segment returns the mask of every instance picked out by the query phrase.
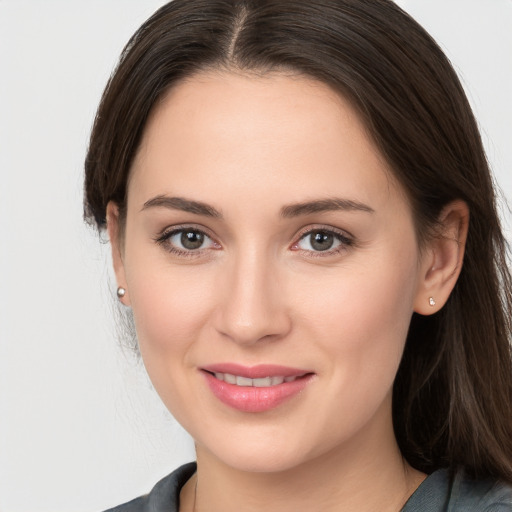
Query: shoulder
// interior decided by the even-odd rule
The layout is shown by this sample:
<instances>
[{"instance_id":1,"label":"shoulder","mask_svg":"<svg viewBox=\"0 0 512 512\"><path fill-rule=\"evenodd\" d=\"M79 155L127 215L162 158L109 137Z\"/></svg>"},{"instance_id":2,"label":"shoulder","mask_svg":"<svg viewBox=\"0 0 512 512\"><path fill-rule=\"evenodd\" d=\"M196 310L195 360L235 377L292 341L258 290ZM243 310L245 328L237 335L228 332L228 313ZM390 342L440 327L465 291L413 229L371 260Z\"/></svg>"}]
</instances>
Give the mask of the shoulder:
<instances>
[{"instance_id":1,"label":"shoulder","mask_svg":"<svg viewBox=\"0 0 512 512\"><path fill-rule=\"evenodd\" d=\"M512 487L503 482L490 478L476 480L469 477L462 469L452 476L448 470L441 469L428 476L425 480L410 498L402 510L404 512L512 512Z\"/></svg>"},{"instance_id":2,"label":"shoulder","mask_svg":"<svg viewBox=\"0 0 512 512\"><path fill-rule=\"evenodd\" d=\"M479 480L475 480L468 477L463 471L459 471L455 477L453 482L450 503L453 511L464 510L472 510L486 512L512 512L512 486L498 480L490 478Z\"/></svg>"},{"instance_id":3,"label":"shoulder","mask_svg":"<svg viewBox=\"0 0 512 512\"><path fill-rule=\"evenodd\" d=\"M159 481L147 495L135 499L129 502L107 510L106 512L178 512L179 508L179 494L183 486L196 470L196 463L190 463L180 467Z\"/></svg>"}]
</instances>

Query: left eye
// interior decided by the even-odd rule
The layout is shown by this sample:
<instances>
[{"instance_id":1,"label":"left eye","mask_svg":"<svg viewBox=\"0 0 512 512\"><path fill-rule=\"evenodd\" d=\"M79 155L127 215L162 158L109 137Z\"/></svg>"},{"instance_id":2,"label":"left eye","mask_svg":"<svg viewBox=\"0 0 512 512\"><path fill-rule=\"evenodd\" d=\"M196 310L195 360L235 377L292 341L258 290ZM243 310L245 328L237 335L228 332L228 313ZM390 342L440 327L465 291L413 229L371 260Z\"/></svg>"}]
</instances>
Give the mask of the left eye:
<instances>
[{"instance_id":1,"label":"left eye","mask_svg":"<svg viewBox=\"0 0 512 512\"><path fill-rule=\"evenodd\" d=\"M338 248L341 244L349 245L349 240L341 235L340 234L325 230L314 230L307 233L300 239L296 245L298 249L317 252L324 252Z\"/></svg>"},{"instance_id":2,"label":"left eye","mask_svg":"<svg viewBox=\"0 0 512 512\"><path fill-rule=\"evenodd\" d=\"M212 239L202 232L194 229L179 229L165 235L161 241L166 243L175 249L183 251L192 251L209 248L215 245Z\"/></svg>"}]
</instances>

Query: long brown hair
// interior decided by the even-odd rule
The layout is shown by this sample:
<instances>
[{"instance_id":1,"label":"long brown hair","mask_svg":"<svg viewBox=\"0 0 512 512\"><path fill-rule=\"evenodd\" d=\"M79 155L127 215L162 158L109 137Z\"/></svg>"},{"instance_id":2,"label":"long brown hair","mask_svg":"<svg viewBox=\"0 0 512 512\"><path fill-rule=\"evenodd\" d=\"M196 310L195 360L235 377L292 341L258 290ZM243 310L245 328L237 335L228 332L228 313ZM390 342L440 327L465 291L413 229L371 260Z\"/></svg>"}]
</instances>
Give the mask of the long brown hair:
<instances>
[{"instance_id":1,"label":"long brown hair","mask_svg":"<svg viewBox=\"0 0 512 512\"><path fill-rule=\"evenodd\" d=\"M159 100L178 81L198 71L212 68L249 72L293 70L328 84L353 103L378 147L408 195L412 207L420 244L429 237L443 206L457 198L467 202L471 215L465 258L460 277L444 309L430 317L413 316L403 358L394 384L393 411L395 430L401 451L410 464L427 473L441 467L464 467L473 477L496 476L512 483L512 357L511 352L512 282L507 263L507 248L498 217L492 180L475 120L456 73L434 40L410 17L389 0L175 0L158 10L130 39L107 86L95 120L85 165L85 218L103 228L107 202L113 199L124 212L127 180L148 116Z\"/></svg>"}]
</instances>

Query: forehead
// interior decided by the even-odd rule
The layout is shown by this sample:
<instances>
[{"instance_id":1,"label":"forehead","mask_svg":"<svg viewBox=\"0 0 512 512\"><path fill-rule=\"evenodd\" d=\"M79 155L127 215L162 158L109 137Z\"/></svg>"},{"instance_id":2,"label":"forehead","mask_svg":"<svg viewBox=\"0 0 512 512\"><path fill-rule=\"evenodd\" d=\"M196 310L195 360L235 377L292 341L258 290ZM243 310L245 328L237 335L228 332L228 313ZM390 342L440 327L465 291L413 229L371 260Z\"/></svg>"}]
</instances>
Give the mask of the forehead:
<instances>
[{"instance_id":1,"label":"forehead","mask_svg":"<svg viewBox=\"0 0 512 512\"><path fill-rule=\"evenodd\" d=\"M143 139L134 162L129 190L136 189L138 195L147 197L164 193L178 193L211 202L213 192L219 190L219 184L252 191L255 198L259 189L286 191L289 200L305 200L308 196L327 195L334 191L361 201L374 200L384 192L397 187L392 181L387 165L371 140L357 112L345 98L324 83L302 76L274 72L263 76L218 72L202 72L174 86L156 107L146 126Z\"/></svg>"}]
</instances>

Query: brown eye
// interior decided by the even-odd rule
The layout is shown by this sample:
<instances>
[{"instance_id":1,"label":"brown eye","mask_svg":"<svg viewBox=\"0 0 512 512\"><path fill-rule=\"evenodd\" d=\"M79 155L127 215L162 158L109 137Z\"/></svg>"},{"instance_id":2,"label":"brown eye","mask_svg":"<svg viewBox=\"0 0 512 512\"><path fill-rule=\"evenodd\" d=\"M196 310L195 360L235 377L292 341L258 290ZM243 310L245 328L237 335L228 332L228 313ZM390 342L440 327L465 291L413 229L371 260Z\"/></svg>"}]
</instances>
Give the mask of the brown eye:
<instances>
[{"instance_id":1,"label":"brown eye","mask_svg":"<svg viewBox=\"0 0 512 512\"><path fill-rule=\"evenodd\" d=\"M334 245L335 239L333 234L322 231L314 231L308 235L310 238L310 244L313 249L317 251L324 251L330 249Z\"/></svg>"},{"instance_id":2,"label":"brown eye","mask_svg":"<svg viewBox=\"0 0 512 512\"><path fill-rule=\"evenodd\" d=\"M201 230L190 228L181 228L168 231L155 240L168 251L177 254L185 255L200 254L202 250L211 249L218 249L221 247Z\"/></svg>"},{"instance_id":3,"label":"brown eye","mask_svg":"<svg viewBox=\"0 0 512 512\"><path fill-rule=\"evenodd\" d=\"M203 245L205 238L204 234L196 231L182 231L181 233L180 240L182 247L188 250L192 250L199 249Z\"/></svg>"},{"instance_id":4,"label":"brown eye","mask_svg":"<svg viewBox=\"0 0 512 512\"><path fill-rule=\"evenodd\" d=\"M296 251L297 249L314 253L325 253L327 255L336 253L343 249L353 245L352 239L336 231L332 231L327 229L313 229L303 234L299 241L293 246Z\"/></svg>"},{"instance_id":5,"label":"brown eye","mask_svg":"<svg viewBox=\"0 0 512 512\"><path fill-rule=\"evenodd\" d=\"M328 251L336 245L340 245L339 235L325 230L314 230L305 234L297 244L300 249L318 252Z\"/></svg>"}]
</instances>

